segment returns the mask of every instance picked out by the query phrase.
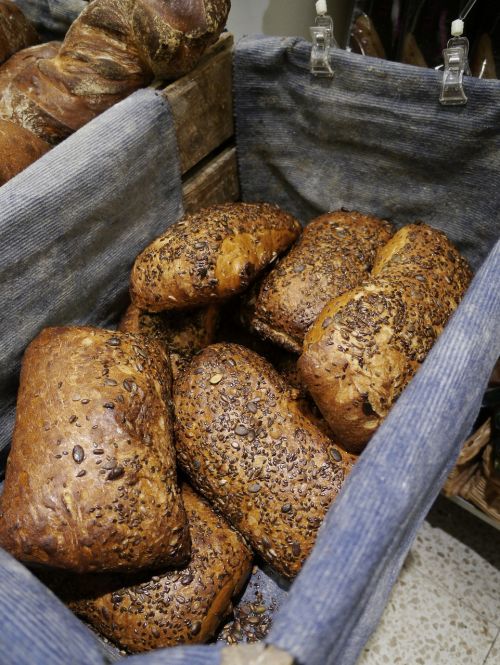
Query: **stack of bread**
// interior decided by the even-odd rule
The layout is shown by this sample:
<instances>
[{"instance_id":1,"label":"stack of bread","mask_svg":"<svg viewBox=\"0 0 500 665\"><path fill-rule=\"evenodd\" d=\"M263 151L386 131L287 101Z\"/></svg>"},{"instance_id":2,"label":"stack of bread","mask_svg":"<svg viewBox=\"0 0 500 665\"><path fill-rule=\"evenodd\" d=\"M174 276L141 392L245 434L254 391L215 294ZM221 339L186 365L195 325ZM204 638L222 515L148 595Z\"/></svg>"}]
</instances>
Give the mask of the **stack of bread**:
<instances>
[{"instance_id":1,"label":"stack of bread","mask_svg":"<svg viewBox=\"0 0 500 665\"><path fill-rule=\"evenodd\" d=\"M357 457L418 368L464 294L471 276L467 264L443 233L423 224L412 224L395 232L389 222L355 212L341 211L321 215L304 230L292 216L269 204L222 204L187 216L172 225L137 257L131 273L131 304L116 331L87 327L45 328L27 349L22 368L14 434L0 506L0 545L39 573L72 609L122 648L131 652L209 640L230 611L231 602L244 586L255 555L289 580L296 576L312 548L326 512L339 493ZM239 311L237 326L230 317Z\"/></svg>"},{"instance_id":2,"label":"stack of bread","mask_svg":"<svg viewBox=\"0 0 500 665\"><path fill-rule=\"evenodd\" d=\"M0 69L0 186L55 145L114 104L138 89L149 85L154 79L167 80L179 77L192 69L208 46L217 40L225 25L230 7L230 0L192 0L188 2L158 2L154 0L92 0L72 24L63 41L36 45L37 35L16 6L8 0L0 0L0 64L6 60Z\"/></svg>"}]
</instances>

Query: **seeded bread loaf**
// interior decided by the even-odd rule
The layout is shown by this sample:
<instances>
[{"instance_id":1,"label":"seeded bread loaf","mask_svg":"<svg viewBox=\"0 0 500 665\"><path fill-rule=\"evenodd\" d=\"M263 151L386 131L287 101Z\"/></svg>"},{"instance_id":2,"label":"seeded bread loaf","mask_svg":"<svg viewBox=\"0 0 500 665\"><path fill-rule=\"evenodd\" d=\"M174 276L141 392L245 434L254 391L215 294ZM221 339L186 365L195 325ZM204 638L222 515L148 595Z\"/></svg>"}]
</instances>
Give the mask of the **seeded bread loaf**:
<instances>
[{"instance_id":1,"label":"seeded bread loaf","mask_svg":"<svg viewBox=\"0 0 500 665\"><path fill-rule=\"evenodd\" d=\"M184 368L192 356L206 346L214 342L218 316L218 308L214 305L193 310L166 312L161 312L154 314L142 311L131 304L126 311L119 325L119 329L123 331L148 335L163 345L169 352L174 381Z\"/></svg>"},{"instance_id":2,"label":"seeded bread loaf","mask_svg":"<svg viewBox=\"0 0 500 665\"><path fill-rule=\"evenodd\" d=\"M0 0L0 64L4 62L11 56L18 51L38 42L38 36L35 29L17 6L9 0Z\"/></svg>"},{"instance_id":3,"label":"seeded bread loaf","mask_svg":"<svg viewBox=\"0 0 500 665\"><path fill-rule=\"evenodd\" d=\"M23 359L12 447L8 460L4 490L0 500L0 545L22 561L82 572L121 570L125 571L183 563L189 554L189 532L176 478L175 455L172 440L171 403L171 381L168 358L160 346L144 337L86 327L46 328L29 346Z\"/></svg>"},{"instance_id":4,"label":"seeded bread loaf","mask_svg":"<svg viewBox=\"0 0 500 665\"><path fill-rule=\"evenodd\" d=\"M386 243L392 235L392 228L389 222L355 212L339 211L325 214L315 219L307 226L298 242L291 250L270 272L263 280L250 306L250 325L260 334L296 353L301 353L304 336L328 301L362 283L368 276L373 264L377 248Z\"/></svg>"},{"instance_id":5,"label":"seeded bread loaf","mask_svg":"<svg viewBox=\"0 0 500 665\"><path fill-rule=\"evenodd\" d=\"M281 574L291 578L297 574L314 543L318 529L329 506L340 490L350 463L344 460L340 451L302 413L294 392L265 360L246 348L233 344L216 344L208 347L195 357L176 383L174 395L176 418L176 446L179 463L196 487L250 543L254 549Z\"/></svg>"},{"instance_id":6,"label":"seeded bread loaf","mask_svg":"<svg viewBox=\"0 0 500 665\"><path fill-rule=\"evenodd\" d=\"M192 558L186 568L132 577L119 574L65 577L55 590L74 612L90 623L102 634L129 652L138 652L182 644L204 643L211 638L230 607L232 598L238 594L250 573L252 562L252 552L239 534L189 487L184 484L182 495L188 518L192 544Z\"/></svg>"},{"instance_id":7,"label":"seeded bread loaf","mask_svg":"<svg viewBox=\"0 0 500 665\"><path fill-rule=\"evenodd\" d=\"M411 224L399 230L387 244L378 251L370 280L363 285L340 296L326 305L305 339L303 353L299 360L299 369L304 383L337 437L347 449L356 452L361 451L424 359L461 299L471 279L471 272L466 262L442 232L425 225Z\"/></svg>"},{"instance_id":8,"label":"seeded bread loaf","mask_svg":"<svg viewBox=\"0 0 500 665\"><path fill-rule=\"evenodd\" d=\"M130 291L133 304L144 310L153 312L171 309L183 309L212 303L244 291L263 269L292 243L299 236L301 229L299 222L290 215L269 204L230 203L210 207L193 214L186 215L179 221L171 226L137 257L132 270Z\"/></svg>"}]
</instances>

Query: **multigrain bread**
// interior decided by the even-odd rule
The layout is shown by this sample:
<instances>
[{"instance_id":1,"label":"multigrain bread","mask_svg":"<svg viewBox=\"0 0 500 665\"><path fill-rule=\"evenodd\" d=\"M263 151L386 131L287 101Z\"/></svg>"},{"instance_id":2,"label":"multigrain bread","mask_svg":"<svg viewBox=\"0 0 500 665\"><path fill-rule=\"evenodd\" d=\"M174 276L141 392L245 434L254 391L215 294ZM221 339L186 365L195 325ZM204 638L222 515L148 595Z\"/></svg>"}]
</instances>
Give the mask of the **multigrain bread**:
<instances>
[{"instance_id":1,"label":"multigrain bread","mask_svg":"<svg viewBox=\"0 0 500 665\"><path fill-rule=\"evenodd\" d=\"M189 310L153 313L145 312L130 304L119 324L119 329L125 332L144 334L150 336L160 343L168 350L171 361L171 365L174 381L192 357L203 348L214 342L218 318L218 307L213 305L193 310Z\"/></svg>"},{"instance_id":2,"label":"multigrain bread","mask_svg":"<svg viewBox=\"0 0 500 665\"><path fill-rule=\"evenodd\" d=\"M139 336L87 327L46 328L27 348L22 365L12 449L8 459L4 490L0 500L0 545L22 561L82 572L121 570L125 571L183 563L189 554L189 531L176 478L175 455L172 440L170 369L165 351L153 341Z\"/></svg>"},{"instance_id":3,"label":"multigrain bread","mask_svg":"<svg viewBox=\"0 0 500 665\"><path fill-rule=\"evenodd\" d=\"M393 229L387 221L356 212L338 211L325 214L313 220L305 229L298 242L284 258L272 269L259 286L250 303L249 324L261 335L295 353L301 353L304 337L326 303L333 298L357 286L366 279L372 267L377 249L392 237Z\"/></svg>"},{"instance_id":4,"label":"multigrain bread","mask_svg":"<svg viewBox=\"0 0 500 665\"><path fill-rule=\"evenodd\" d=\"M193 359L176 384L174 394L176 418L176 446L179 462L195 487L213 504L275 570L289 578L297 574L314 543L318 529L329 506L340 490L350 465L337 447L303 415L296 401L296 394L267 362L248 349L234 344L216 344L208 347Z\"/></svg>"},{"instance_id":5,"label":"multigrain bread","mask_svg":"<svg viewBox=\"0 0 500 665\"><path fill-rule=\"evenodd\" d=\"M188 518L192 542L192 557L186 568L137 576L126 576L121 574L63 577L54 587L54 576L45 580L75 613L91 624L103 635L131 653L184 644L203 643L210 639L230 608L232 599L239 593L249 575L252 564L252 552L240 535L188 486L183 485L182 495Z\"/></svg>"},{"instance_id":6,"label":"multigrain bread","mask_svg":"<svg viewBox=\"0 0 500 665\"><path fill-rule=\"evenodd\" d=\"M11 56L18 51L38 42L38 36L35 29L22 12L14 3L9 0L0 0L0 65L4 62Z\"/></svg>"},{"instance_id":7,"label":"multigrain bread","mask_svg":"<svg viewBox=\"0 0 500 665\"><path fill-rule=\"evenodd\" d=\"M270 204L230 203L210 207L193 214L186 215L152 243L137 257L132 270L130 291L133 304L141 309L152 312L173 309L183 309L213 303L242 292L263 270L299 236L301 230L300 223L290 215Z\"/></svg>"},{"instance_id":8,"label":"multigrain bread","mask_svg":"<svg viewBox=\"0 0 500 665\"><path fill-rule=\"evenodd\" d=\"M193 68L206 48L215 41L223 30L230 6L230 0L197 0L168 2L153 0L95 0L87 5L71 26L56 53L25 61L23 66L0 90L0 118L17 124L50 144L58 143L97 115L136 90L149 84L154 78L167 79L178 77Z\"/></svg>"},{"instance_id":9,"label":"multigrain bread","mask_svg":"<svg viewBox=\"0 0 500 665\"><path fill-rule=\"evenodd\" d=\"M326 305L305 339L304 350L298 364L303 381L337 437L348 450L360 452L387 414L390 408L421 364L463 296L471 278L471 272L465 260L443 233L423 224L411 224L399 230L387 244L378 251L370 280L363 285L340 296Z\"/></svg>"}]
</instances>

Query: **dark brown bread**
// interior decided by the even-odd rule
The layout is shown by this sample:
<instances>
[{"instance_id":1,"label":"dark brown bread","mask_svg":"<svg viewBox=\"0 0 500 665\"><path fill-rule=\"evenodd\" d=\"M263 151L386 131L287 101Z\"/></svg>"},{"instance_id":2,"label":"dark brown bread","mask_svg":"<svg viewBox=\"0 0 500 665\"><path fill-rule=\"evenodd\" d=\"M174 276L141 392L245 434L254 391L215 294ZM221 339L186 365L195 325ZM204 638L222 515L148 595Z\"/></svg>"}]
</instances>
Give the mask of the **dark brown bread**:
<instances>
[{"instance_id":1,"label":"dark brown bread","mask_svg":"<svg viewBox=\"0 0 500 665\"><path fill-rule=\"evenodd\" d=\"M190 310L167 312L161 312L154 314L143 312L131 304L126 311L119 325L119 329L125 332L144 334L154 338L168 350L170 357L173 376L175 380L194 354L199 352L203 348L214 342L218 317L218 307L214 305L194 310Z\"/></svg>"},{"instance_id":2,"label":"dark brown bread","mask_svg":"<svg viewBox=\"0 0 500 665\"><path fill-rule=\"evenodd\" d=\"M125 571L183 563L189 553L189 536L185 514L176 480L175 455L172 440L169 363L165 353L155 342L139 336L87 327L46 328L29 346L23 359L12 448L8 461L4 491L0 499L0 545L22 561L82 572L121 570Z\"/></svg>"},{"instance_id":3,"label":"dark brown bread","mask_svg":"<svg viewBox=\"0 0 500 665\"><path fill-rule=\"evenodd\" d=\"M13 122L31 131L49 143L57 143L100 113L139 88L149 84L154 77L169 78L181 75L193 67L205 49L217 39L224 26L231 0L193 0L189 2L152 0L94 0L83 11L71 26L57 54L26 62L24 68L12 77L0 100L0 117Z\"/></svg>"},{"instance_id":4,"label":"dark brown bread","mask_svg":"<svg viewBox=\"0 0 500 665\"><path fill-rule=\"evenodd\" d=\"M264 279L257 292L251 311L249 323L260 334L296 353L301 353L304 337L326 303L333 298L357 286L367 278L375 258L376 250L390 239L393 231L391 225L386 221L356 212L337 211L325 214L312 221L305 229L298 242Z\"/></svg>"},{"instance_id":5,"label":"dark brown bread","mask_svg":"<svg viewBox=\"0 0 500 665\"><path fill-rule=\"evenodd\" d=\"M301 229L299 222L276 206L265 204L232 203L212 206L193 214L186 215L152 243L138 256L132 269L130 290L132 302L141 309L153 312L171 309L183 309L216 302L241 292L281 253L299 236Z\"/></svg>"},{"instance_id":6,"label":"dark brown bread","mask_svg":"<svg viewBox=\"0 0 500 665\"><path fill-rule=\"evenodd\" d=\"M466 262L443 233L423 224L405 226L378 252L371 279L363 285L338 297L327 304L305 338L304 351L299 361L299 369L304 382L334 433L347 449L356 452L362 450L422 362L460 301L471 279L471 272Z\"/></svg>"},{"instance_id":7,"label":"dark brown bread","mask_svg":"<svg viewBox=\"0 0 500 665\"><path fill-rule=\"evenodd\" d=\"M0 65L4 62L12 55L18 51L34 44L38 41L38 36L35 29L17 6L9 0L0 0Z\"/></svg>"},{"instance_id":8,"label":"dark brown bread","mask_svg":"<svg viewBox=\"0 0 500 665\"><path fill-rule=\"evenodd\" d=\"M231 599L239 593L250 572L252 564L252 552L239 534L235 531L198 496L184 484L182 495L188 518L192 542L192 557L188 566L182 569L132 577L118 574L108 575L78 576L61 580L59 589L55 589L72 610L91 624L102 634L129 652L138 652L183 644L203 643L210 639L230 608Z\"/></svg>"},{"instance_id":9,"label":"dark brown bread","mask_svg":"<svg viewBox=\"0 0 500 665\"><path fill-rule=\"evenodd\" d=\"M27 130L12 123L0 120L0 186L5 183L47 152L51 146Z\"/></svg>"},{"instance_id":10,"label":"dark brown bread","mask_svg":"<svg viewBox=\"0 0 500 665\"><path fill-rule=\"evenodd\" d=\"M176 417L176 447L180 464L196 487L279 573L291 578L297 574L314 543L318 529L329 506L340 490L350 463L344 460L340 451L303 414L296 400L296 392L289 388L280 375L265 360L246 348L233 344L218 344L206 348L194 358L176 383L174 394Z\"/></svg>"}]
</instances>

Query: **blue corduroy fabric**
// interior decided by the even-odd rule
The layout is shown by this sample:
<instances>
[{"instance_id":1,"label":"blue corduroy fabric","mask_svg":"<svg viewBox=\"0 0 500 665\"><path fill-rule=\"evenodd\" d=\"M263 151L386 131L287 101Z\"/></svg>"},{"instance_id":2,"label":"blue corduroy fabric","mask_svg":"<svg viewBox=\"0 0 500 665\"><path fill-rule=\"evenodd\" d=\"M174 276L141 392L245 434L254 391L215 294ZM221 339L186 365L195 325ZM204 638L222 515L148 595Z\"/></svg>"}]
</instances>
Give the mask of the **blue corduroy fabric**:
<instances>
[{"instance_id":1,"label":"blue corduroy fabric","mask_svg":"<svg viewBox=\"0 0 500 665\"><path fill-rule=\"evenodd\" d=\"M175 132L169 107L158 93L150 89L137 92L88 124L9 182L0 189L0 300L2 307L0 358L0 452L10 443L17 381L22 352L33 337L45 326L78 323L107 325L125 304L129 273L135 256L155 237L182 214L182 193Z\"/></svg>"},{"instance_id":2,"label":"blue corduroy fabric","mask_svg":"<svg viewBox=\"0 0 500 665\"><path fill-rule=\"evenodd\" d=\"M28 18L46 38L62 39L67 30L71 24L88 4L87 0L14 0Z\"/></svg>"}]
</instances>

